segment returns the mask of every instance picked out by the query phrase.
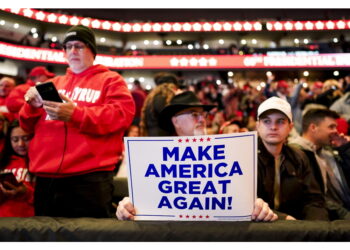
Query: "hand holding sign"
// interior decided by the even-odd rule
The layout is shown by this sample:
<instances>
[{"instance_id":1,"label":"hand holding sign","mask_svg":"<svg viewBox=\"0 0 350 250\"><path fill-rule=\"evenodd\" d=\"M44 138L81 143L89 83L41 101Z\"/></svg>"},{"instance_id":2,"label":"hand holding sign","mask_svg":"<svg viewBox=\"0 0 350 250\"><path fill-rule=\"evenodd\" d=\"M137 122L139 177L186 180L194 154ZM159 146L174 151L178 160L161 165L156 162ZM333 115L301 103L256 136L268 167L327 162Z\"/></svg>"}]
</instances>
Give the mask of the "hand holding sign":
<instances>
[{"instance_id":1,"label":"hand holding sign","mask_svg":"<svg viewBox=\"0 0 350 250\"><path fill-rule=\"evenodd\" d=\"M263 199L258 198L255 202L254 209L252 215L252 220L257 221L274 221L278 219L278 217L269 207L267 203L262 200ZM116 213L116 215L119 220L134 220L135 210L135 209L130 200L129 197L125 197L119 204Z\"/></svg>"}]
</instances>

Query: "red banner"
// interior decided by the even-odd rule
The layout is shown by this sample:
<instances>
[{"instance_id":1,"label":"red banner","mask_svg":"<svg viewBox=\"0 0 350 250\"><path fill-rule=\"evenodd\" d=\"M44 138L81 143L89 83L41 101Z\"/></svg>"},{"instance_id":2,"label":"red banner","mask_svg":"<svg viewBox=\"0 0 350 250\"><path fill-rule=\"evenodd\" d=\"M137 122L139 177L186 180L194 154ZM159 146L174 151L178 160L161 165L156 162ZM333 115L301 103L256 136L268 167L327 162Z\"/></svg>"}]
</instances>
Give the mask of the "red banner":
<instances>
[{"instance_id":1,"label":"red banner","mask_svg":"<svg viewBox=\"0 0 350 250\"><path fill-rule=\"evenodd\" d=\"M350 53L337 53L335 54L303 55L283 55L279 56L249 55L242 56L236 55L189 55L165 56L161 55L157 56L114 56L98 54L95 63L102 64L110 68L122 70L129 69L174 69L178 70L195 69L267 69L300 68L350 68ZM21 46L0 42L0 56L20 60L43 62L47 63L64 64L66 63L63 51L33 47Z\"/></svg>"}]
</instances>

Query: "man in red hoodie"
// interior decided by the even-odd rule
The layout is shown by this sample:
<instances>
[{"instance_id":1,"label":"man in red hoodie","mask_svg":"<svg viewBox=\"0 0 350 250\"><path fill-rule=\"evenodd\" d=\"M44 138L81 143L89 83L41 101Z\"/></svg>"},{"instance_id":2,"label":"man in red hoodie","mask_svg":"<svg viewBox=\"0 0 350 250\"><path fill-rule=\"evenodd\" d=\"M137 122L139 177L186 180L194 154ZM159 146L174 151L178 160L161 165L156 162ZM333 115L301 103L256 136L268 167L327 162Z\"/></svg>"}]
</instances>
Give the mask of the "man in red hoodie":
<instances>
[{"instance_id":1,"label":"man in red hoodie","mask_svg":"<svg viewBox=\"0 0 350 250\"><path fill-rule=\"evenodd\" d=\"M24 103L25 103L24 96L25 94L31 86L35 86L36 82L44 82L51 78L52 78L56 75L55 74L48 71L45 67L41 66L37 66L32 69L29 74L25 83L17 86L11 91L6 100L6 105L9 111L15 115L16 116L17 116L19 111Z\"/></svg>"},{"instance_id":2,"label":"man in red hoodie","mask_svg":"<svg viewBox=\"0 0 350 250\"><path fill-rule=\"evenodd\" d=\"M25 94L26 103L19 112L21 127L28 132L34 132L34 137L31 142L29 153L30 163L30 172L36 175L37 179L34 200L35 214L40 216L87 217L108 217L112 216L113 169L122 151L122 139L124 132L130 125L133 119L135 111L135 104L124 80L118 73L111 71L103 65L94 65L96 50L95 36L91 29L84 26L78 25L69 29L65 35L63 46L69 66L65 75L51 79L60 94L63 102L55 102L42 100L35 87L31 87Z\"/></svg>"}]
</instances>

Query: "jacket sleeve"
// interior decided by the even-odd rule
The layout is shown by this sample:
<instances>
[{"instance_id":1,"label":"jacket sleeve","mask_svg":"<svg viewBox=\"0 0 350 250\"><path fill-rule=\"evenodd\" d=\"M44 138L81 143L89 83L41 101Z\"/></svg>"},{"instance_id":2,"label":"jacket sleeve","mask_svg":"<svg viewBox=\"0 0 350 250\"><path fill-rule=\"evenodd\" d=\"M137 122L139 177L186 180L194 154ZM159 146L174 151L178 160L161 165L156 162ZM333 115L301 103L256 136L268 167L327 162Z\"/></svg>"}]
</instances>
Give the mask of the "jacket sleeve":
<instances>
[{"instance_id":1,"label":"jacket sleeve","mask_svg":"<svg viewBox=\"0 0 350 250\"><path fill-rule=\"evenodd\" d=\"M303 172L304 193L304 197L303 202L304 200L303 218L307 220L329 220L328 212L326 208L325 199L320 187L313 175L311 167L309 162L304 153L300 151L300 156L302 159L304 167Z\"/></svg>"},{"instance_id":2,"label":"jacket sleeve","mask_svg":"<svg viewBox=\"0 0 350 250\"><path fill-rule=\"evenodd\" d=\"M339 147L335 148L338 152L340 157L340 160L336 155L335 157L337 161L337 165L340 166L344 174L344 176L349 186L350 186L350 142L347 143Z\"/></svg>"},{"instance_id":3,"label":"jacket sleeve","mask_svg":"<svg viewBox=\"0 0 350 250\"><path fill-rule=\"evenodd\" d=\"M108 84L101 94L101 104L94 106L76 106L71 119L71 123L83 133L98 135L103 135L115 132L119 130L124 130L130 126L135 114L135 103L124 81L120 79L116 79L116 80Z\"/></svg>"}]
</instances>

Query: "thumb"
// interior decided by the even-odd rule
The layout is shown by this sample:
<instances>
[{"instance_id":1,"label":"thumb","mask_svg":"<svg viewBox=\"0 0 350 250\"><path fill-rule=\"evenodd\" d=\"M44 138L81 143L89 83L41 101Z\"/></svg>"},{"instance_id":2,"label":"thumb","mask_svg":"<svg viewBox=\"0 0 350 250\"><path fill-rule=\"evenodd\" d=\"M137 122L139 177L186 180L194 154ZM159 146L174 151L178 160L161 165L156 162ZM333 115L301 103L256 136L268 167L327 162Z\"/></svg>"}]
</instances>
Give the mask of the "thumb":
<instances>
[{"instance_id":1,"label":"thumb","mask_svg":"<svg viewBox=\"0 0 350 250\"><path fill-rule=\"evenodd\" d=\"M59 93L59 95L63 101L67 102L66 103L70 102L74 102L66 96L61 93Z\"/></svg>"}]
</instances>

